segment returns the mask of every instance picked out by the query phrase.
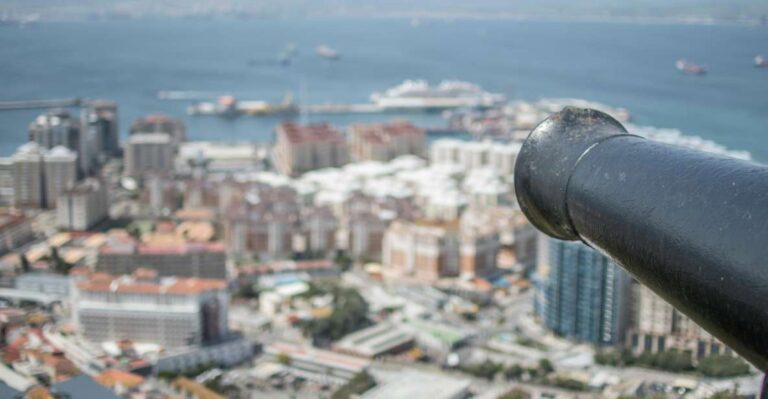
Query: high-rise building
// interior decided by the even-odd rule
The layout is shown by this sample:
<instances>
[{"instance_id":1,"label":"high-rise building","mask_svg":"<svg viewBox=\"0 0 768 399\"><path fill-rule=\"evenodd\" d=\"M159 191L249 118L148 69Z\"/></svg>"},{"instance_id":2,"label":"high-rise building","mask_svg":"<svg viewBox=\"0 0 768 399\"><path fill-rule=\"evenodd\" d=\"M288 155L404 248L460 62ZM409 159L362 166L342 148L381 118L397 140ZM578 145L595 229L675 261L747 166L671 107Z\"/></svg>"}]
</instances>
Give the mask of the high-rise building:
<instances>
[{"instance_id":1,"label":"high-rise building","mask_svg":"<svg viewBox=\"0 0 768 399\"><path fill-rule=\"evenodd\" d=\"M107 100L94 100L89 103L87 108L83 109L83 129L89 133L85 136L89 137L96 157L100 158L107 157L114 157L120 155L118 116L117 104L113 101Z\"/></svg>"},{"instance_id":2,"label":"high-rise building","mask_svg":"<svg viewBox=\"0 0 768 399\"><path fill-rule=\"evenodd\" d=\"M76 153L63 146L58 146L45 153L43 157L44 163L45 197L45 207L51 209L55 208L60 194L77 182L77 163L78 157Z\"/></svg>"},{"instance_id":3,"label":"high-rise building","mask_svg":"<svg viewBox=\"0 0 768 399\"><path fill-rule=\"evenodd\" d=\"M11 157L12 163L14 202L15 206L19 207L40 208L46 206L45 195L45 185L43 155L45 151L38 143L31 141L19 147L16 153Z\"/></svg>"},{"instance_id":4,"label":"high-rise building","mask_svg":"<svg viewBox=\"0 0 768 399\"><path fill-rule=\"evenodd\" d=\"M57 203L57 223L59 227L64 229L84 231L106 218L108 214L108 204L106 188L104 182L95 178L89 178L79 183L64 190L59 196Z\"/></svg>"},{"instance_id":5,"label":"high-rise building","mask_svg":"<svg viewBox=\"0 0 768 399\"><path fill-rule=\"evenodd\" d=\"M30 124L28 132L30 141L36 142L42 149L51 150L56 147L62 146L73 152L76 156L77 172L83 176L91 173L94 163L94 150L92 141L76 118L72 118L68 111L60 109L56 110L52 110L40 115Z\"/></svg>"},{"instance_id":6,"label":"high-rise building","mask_svg":"<svg viewBox=\"0 0 768 399\"><path fill-rule=\"evenodd\" d=\"M190 278L159 278L152 270L138 269L132 275L118 276L94 274L78 284L73 294L73 312L78 332L85 338L95 343L119 341L125 339L140 343L155 343L171 349L221 341L228 335L227 321L229 300L225 280Z\"/></svg>"},{"instance_id":7,"label":"high-rise building","mask_svg":"<svg viewBox=\"0 0 768 399\"><path fill-rule=\"evenodd\" d=\"M383 124L359 124L351 126L349 130L349 138L350 154L352 158L359 161L368 160L386 162L403 155L410 155L425 156L426 142L426 132L414 126L409 122L405 121L400 121Z\"/></svg>"},{"instance_id":8,"label":"high-rise building","mask_svg":"<svg viewBox=\"0 0 768 399\"><path fill-rule=\"evenodd\" d=\"M59 193L77 181L77 156L74 152L63 146L57 146L46 152L37 142L28 142L20 147L10 159L10 168L13 178L12 187L13 185L14 206L30 208L54 208Z\"/></svg>"},{"instance_id":9,"label":"high-rise building","mask_svg":"<svg viewBox=\"0 0 768 399\"><path fill-rule=\"evenodd\" d=\"M173 152L175 153L181 143L186 141L186 128L183 121L163 114L154 114L135 120L130 128L130 135L153 133L162 133L166 134L171 138L171 142L173 146Z\"/></svg>"},{"instance_id":10,"label":"high-rise building","mask_svg":"<svg viewBox=\"0 0 768 399\"><path fill-rule=\"evenodd\" d=\"M312 124L303 126L290 122L284 122L277 127L277 142L274 148L274 153L278 170L284 174L294 176L316 169L340 166L348 162L348 152L346 144L341 134L329 124Z\"/></svg>"},{"instance_id":11,"label":"high-rise building","mask_svg":"<svg viewBox=\"0 0 768 399\"><path fill-rule=\"evenodd\" d=\"M610 259L580 242L567 242L541 236L539 257L535 279L536 288L535 309L547 327L559 335L601 345L611 345L623 342L630 317L631 277Z\"/></svg>"},{"instance_id":12,"label":"high-rise building","mask_svg":"<svg viewBox=\"0 0 768 399\"><path fill-rule=\"evenodd\" d=\"M130 136L126 144L124 160L125 164L125 174L128 176L139 178L150 172L158 173L172 170L173 166L173 145L171 137L165 133L138 133Z\"/></svg>"},{"instance_id":13,"label":"high-rise building","mask_svg":"<svg viewBox=\"0 0 768 399\"><path fill-rule=\"evenodd\" d=\"M15 186L13 166L14 166L12 157L4 157L0 159L0 206L9 206L13 205L14 199L14 184Z\"/></svg>"},{"instance_id":14,"label":"high-rise building","mask_svg":"<svg viewBox=\"0 0 768 399\"><path fill-rule=\"evenodd\" d=\"M727 347L693 321L645 286L635 281L633 285L633 320L632 327L627 336L627 347L635 353L649 352L654 353L674 349L682 351L689 351L696 360L711 354L717 354L732 353L731 349Z\"/></svg>"},{"instance_id":15,"label":"high-rise building","mask_svg":"<svg viewBox=\"0 0 768 399\"><path fill-rule=\"evenodd\" d=\"M59 109L54 109L38 116L29 126L28 132L30 141L34 142L44 149L51 149L57 146L64 146L75 152L79 151L80 147L80 127L78 121L72 118L67 110Z\"/></svg>"}]
</instances>

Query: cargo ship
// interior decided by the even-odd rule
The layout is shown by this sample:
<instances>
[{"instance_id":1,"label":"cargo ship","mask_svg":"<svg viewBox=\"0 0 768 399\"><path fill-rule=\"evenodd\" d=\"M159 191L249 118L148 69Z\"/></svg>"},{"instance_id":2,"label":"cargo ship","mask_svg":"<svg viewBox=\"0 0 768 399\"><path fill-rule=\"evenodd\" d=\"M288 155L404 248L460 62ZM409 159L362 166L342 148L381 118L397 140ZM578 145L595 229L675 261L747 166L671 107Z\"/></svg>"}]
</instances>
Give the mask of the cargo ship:
<instances>
[{"instance_id":1,"label":"cargo ship","mask_svg":"<svg viewBox=\"0 0 768 399\"><path fill-rule=\"evenodd\" d=\"M506 101L505 97L501 94L487 92L475 84L454 80L444 81L435 86L431 86L424 80L406 80L401 84L387 90L382 93L376 92L369 97L372 102L383 110L418 111L441 111L450 109L463 108L481 109L490 108L501 104Z\"/></svg>"},{"instance_id":2,"label":"cargo ship","mask_svg":"<svg viewBox=\"0 0 768 399\"><path fill-rule=\"evenodd\" d=\"M201 102L191 106L187 109L188 115L210 115L226 117L251 116L298 115L299 109L294 103L291 95L289 93L281 103L271 103L264 101L238 101L232 96L220 96L216 102Z\"/></svg>"}]
</instances>

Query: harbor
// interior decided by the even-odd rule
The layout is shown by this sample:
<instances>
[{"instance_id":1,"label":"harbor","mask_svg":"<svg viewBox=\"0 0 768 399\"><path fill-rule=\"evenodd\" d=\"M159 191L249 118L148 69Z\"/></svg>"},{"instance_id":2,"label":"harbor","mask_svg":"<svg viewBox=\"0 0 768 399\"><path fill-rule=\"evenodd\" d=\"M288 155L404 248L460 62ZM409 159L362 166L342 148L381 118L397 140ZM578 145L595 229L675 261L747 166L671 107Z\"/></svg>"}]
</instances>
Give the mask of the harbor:
<instances>
[{"instance_id":1,"label":"harbor","mask_svg":"<svg viewBox=\"0 0 768 399\"><path fill-rule=\"evenodd\" d=\"M391 112L439 112L458 109L488 109L503 104L506 100L505 95L487 92L477 85L463 81L447 80L433 86L424 80L406 80L400 84L381 92L375 92L370 94L368 103L326 103L305 105L295 103L292 94L288 93L280 103L272 103L260 100L254 101L240 101L231 95L220 96L214 101L202 101L187 107L188 115L210 115L227 117L246 116L264 116L300 114L336 115L341 114L373 114ZM176 92L173 99L192 97L197 92ZM169 99L166 92L159 92L158 99Z\"/></svg>"}]
</instances>

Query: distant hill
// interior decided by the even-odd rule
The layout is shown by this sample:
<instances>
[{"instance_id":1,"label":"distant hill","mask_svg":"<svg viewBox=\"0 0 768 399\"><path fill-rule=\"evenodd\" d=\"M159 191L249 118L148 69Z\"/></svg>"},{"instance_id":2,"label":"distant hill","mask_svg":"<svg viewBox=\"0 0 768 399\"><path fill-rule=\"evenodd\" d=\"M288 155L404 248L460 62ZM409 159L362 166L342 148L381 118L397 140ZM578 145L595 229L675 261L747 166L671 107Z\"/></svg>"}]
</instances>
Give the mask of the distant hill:
<instances>
[{"instance_id":1,"label":"distant hill","mask_svg":"<svg viewBox=\"0 0 768 399\"><path fill-rule=\"evenodd\" d=\"M489 17L547 19L644 19L679 21L758 21L768 14L768 1L759 0L581 0L389 0L182 0L3 0L0 4L0 17L10 18L33 14L43 19L67 19L166 16L182 17L228 15L255 16L288 16L321 15L428 17L444 17L448 18L469 17L485 18Z\"/></svg>"}]
</instances>

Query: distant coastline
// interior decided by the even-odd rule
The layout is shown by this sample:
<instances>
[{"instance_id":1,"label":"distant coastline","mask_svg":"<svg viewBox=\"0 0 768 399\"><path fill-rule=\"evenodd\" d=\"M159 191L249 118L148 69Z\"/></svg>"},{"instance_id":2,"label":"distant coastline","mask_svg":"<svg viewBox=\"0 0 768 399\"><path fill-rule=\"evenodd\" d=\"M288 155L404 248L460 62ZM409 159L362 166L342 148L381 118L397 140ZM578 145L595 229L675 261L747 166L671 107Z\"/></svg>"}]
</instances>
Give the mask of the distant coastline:
<instances>
[{"instance_id":1,"label":"distant coastline","mask_svg":"<svg viewBox=\"0 0 768 399\"><path fill-rule=\"evenodd\" d=\"M768 6L764 13L750 14L739 16L718 16L699 14L665 16L637 15L598 15L521 13L507 12L413 11L340 11L296 13L292 12L186 12L182 9L171 12L144 12L140 11L130 12L59 12L55 11L35 12L0 8L0 25L22 25L38 23L131 20L173 19L194 21L232 18L244 20L276 19L393 19L419 21L419 23L450 23L456 21L469 21L473 20L566 23L597 23L659 25L731 25L764 27L768 28Z\"/></svg>"}]
</instances>

